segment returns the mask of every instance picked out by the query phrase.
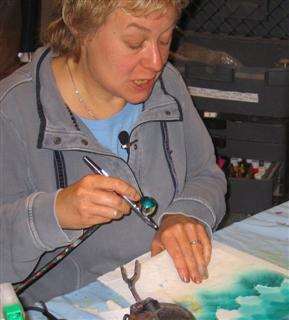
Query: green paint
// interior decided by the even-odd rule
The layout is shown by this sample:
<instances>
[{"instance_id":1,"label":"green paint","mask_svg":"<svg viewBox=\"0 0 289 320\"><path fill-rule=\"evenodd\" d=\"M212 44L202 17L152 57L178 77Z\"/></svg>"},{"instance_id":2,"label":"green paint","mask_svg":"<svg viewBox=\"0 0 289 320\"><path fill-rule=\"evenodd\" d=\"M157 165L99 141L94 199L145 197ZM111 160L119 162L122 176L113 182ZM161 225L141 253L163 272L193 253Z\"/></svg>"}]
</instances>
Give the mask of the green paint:
<instances>
[{"instance_id":1,"label":"green paint","mask_svg":"<svg viewBox=\"0 0 289 320\"><path fill-rule=\"evenodd\" d=\"M201 290L193 297L176 302L191 311L198 320L212 320L217 319L216 314L219 309L230 311L234 310L238 311L239 316L234 315L230 319L239 320L289 320L289 279L283 275L278 273L266 270L254 270L247 272L243 272L239 274L233 279L225 284L226 289L214 290Z\"/></svg>"}]
</instances>

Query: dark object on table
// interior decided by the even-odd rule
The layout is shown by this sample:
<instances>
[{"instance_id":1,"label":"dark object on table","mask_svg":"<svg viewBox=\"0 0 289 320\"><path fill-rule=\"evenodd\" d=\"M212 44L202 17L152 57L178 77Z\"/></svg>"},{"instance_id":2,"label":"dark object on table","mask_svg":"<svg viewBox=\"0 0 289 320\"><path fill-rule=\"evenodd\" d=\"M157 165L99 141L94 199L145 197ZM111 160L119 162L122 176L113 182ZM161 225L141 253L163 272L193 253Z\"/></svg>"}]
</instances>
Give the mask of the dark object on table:
<instances>
[{"instance_id":1,"label":"dark object on table","mask_svg":"<svg viewBox=\"0 0 289 320\"><path fill-rule=\"evenodd\" d=\"M160 303L156 300L149 297L143 300L142 301L140 297L135 288L135 282L139 279L141 266L139 261L135 259L135 263L134 274L130 277L128 277L125 266L121 266L121 272L123 280L126 282L133 296L136 301L137 302L130 307L130 315L124 315L123 320L196 320L193 316L189 311L182 307L176 304L168 303Z\"/></svg>"},{"instance_id":2,"label":"dark object on table","mask_svg":"<svg viewBox=\"0 0 289 320\"><path fill-rule=\"evenodd\" d=\"M189 311L182 307L178 305L170 303L159 303L158 301L151 298L146 299L138 302L134 304L130 307L130 315L125 315L123 320L195 320L195 318Z\"/></svg>"}]
</instances>

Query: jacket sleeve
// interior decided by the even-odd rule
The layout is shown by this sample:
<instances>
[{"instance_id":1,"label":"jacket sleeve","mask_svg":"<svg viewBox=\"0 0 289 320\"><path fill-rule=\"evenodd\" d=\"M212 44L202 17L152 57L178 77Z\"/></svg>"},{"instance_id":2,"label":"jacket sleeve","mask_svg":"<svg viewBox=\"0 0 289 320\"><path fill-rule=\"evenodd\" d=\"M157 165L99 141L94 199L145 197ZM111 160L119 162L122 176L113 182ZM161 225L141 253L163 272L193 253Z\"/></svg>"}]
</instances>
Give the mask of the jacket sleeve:
<instances>
[{"instance_id":1,"label":"jacket sleeve","mask_svg":"<svg viewBox=\"0 0 289 320\"><path fill-rule=\"evenodd\" d=\"M43 253L68 244L77 236L79 236L79 232L74 231L66 233L59 226L55 215L54 208L55 197L57 192L51 193L42 192L34 187L30 174L28 156L25 142L11 121L5 117L0 109L0 282L17 282L22 280L31 273Z\"/></svg>"},{"instance_id":2,"label":"jacket sleeve","mask_svg":"<svg viewBox=\"0 0 289 320\"><path fill-rule=\"evenodd\" d=\"M217 228L225 213L225 197L227 185L225 177L221 169L217 166L216 161L215 153L212 141L204 124L193 104L192 99L182 78L178 72L174 70L175 83L170 90L180 103L183 113L184 137L186 149L186 174L184 186L176 195L171 205L167 208L167 212L180 212L194 217L206 225L210 233Z\"/></svg>"}]
</instances>

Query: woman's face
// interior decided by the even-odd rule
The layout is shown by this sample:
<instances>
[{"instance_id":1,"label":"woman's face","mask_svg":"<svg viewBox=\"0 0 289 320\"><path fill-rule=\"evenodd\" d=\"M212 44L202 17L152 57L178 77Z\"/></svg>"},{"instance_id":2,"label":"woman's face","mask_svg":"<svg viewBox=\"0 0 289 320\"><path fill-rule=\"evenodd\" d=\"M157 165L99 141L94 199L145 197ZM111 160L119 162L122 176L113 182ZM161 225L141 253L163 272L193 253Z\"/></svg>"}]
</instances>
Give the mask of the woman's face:
<instances>
[{"instance_id":1,"label":"woman's face","mask_svg":"<svg viewBox=\"0 0 289 320\"><path fill-rule=\"evenodd\" d=\"M176 13L174 8L169 8L163 16L155 12L146 17L137 17L133 16L121 9L116 9L108 18L105 23L94 34L87 37L82 46L81 56L80 61L88 77L87 81L93 81L96 90L100 90L100 92L106 99L115 98L123 100L125 102L138 103L146 100L149 96L155 82L159 76L168 57L172 34L175 25L176 17Z\"/></svg>"}]
</instances>

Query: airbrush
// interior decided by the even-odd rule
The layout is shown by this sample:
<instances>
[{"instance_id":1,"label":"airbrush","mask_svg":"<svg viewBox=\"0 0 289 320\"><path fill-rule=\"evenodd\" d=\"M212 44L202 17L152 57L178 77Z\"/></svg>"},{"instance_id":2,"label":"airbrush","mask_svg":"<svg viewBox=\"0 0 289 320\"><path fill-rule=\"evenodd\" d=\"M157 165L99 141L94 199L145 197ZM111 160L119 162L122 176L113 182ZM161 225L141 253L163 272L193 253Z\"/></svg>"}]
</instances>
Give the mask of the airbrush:
<instances>
[{"instance_id":1,"label":"airbrush","mask_svg":"<svg viewBox=\"0 0 289 320\"><path fill-rule=\"evenodd\" d=\"M142 196L139 202L137 203L134 202L124 195L119 194L130 206L133 211L148 225L154 229L157 230L159 228L155 221L151 218L151 215L154 214L157 208L157 204L156 200L150 197ZM101 168L87 156L84 156L83 159L84 161L94 173L100 175L105 176L109 176L109 175L106 171Z\"/></svg>"}]
</instances>

